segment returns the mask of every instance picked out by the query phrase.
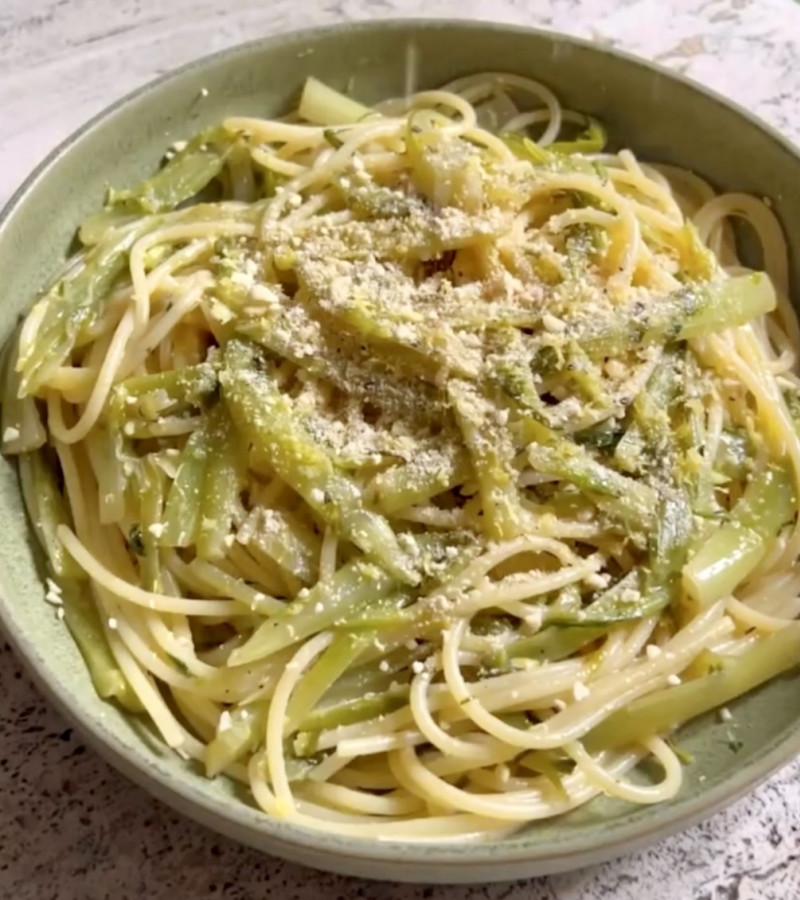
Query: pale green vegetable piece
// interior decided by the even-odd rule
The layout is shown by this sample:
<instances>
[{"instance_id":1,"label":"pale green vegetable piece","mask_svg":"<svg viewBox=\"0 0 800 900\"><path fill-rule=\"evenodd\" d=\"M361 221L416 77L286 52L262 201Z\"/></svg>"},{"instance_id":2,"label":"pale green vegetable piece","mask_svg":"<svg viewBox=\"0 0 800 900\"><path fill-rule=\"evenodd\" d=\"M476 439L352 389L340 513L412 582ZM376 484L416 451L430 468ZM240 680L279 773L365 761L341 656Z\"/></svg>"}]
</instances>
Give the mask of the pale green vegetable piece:
<instances>
[{"instance_id":1,"label":"pale green vegetable piece","mask_svg":"<svg viewBox=\"0 0 800 900\"><path fill-rule=\"evenodd\" d=\"M483 527L488 538L494 540L509 539L519 534L523 528L524 516L516 483L517 474L513 468L514 450L508 430L500 425L497 418L500 411L468 383L454 380L449 383L448 391L465 444L468 449L481 494L484 518Z\"/></svg>"},{"instance_id":2,"label":"pale green vegetable piece","mask_svg":"<svg viewBox=\"0 0 800 900\"><path fill-rule=\"evenodd\" d=\"M47 462L39 449L29 453L22 454L19 459L20 481L29 518L54 574L59 578L86 579L83 571L65 550L56 534L58 526L62 524L72 528L72 521L68 505L58 487L52 467Z\"/></svg>"},{"instance_id":3,"label":"pale green vegetable piece","mask_svg":"<svg viewBox=\"0 0 800 900\"><path fill-rule=\"evenodd\" d=\"M98 695L104 699L114 699L131 712L141 712L143 708L115 660L105 635L98 610L93 599L89 596L85 585L64 579L59 584L61 591L65 621L83 657Z\"/></svg>"},{"instance_id":4,"label":"pale green vegetable piece","mask_svg":"<svg viewBox=\"0 0 800 900\"><path fill-rule=\"evenodd\" d=\"M652 524L658 499L656 491L644 482L627 477L595 460L585 449L563 439L553 446L533 443L529 447L527 452L530 465L535 471L557 477L572 484L593 498L598 505L611 515L633 528L646 529Z\"/></svg>"},{"instance_id":5,"label":"pale green vegetable piece","mask_svg":"<svg viewBox=\"0 0 800 900\"><path fill-rule=\"evenodd\" d=\"M298 729L299 725L342 674L355 663L363 650L375 640L374 632L363 632L357 634L337 633L332 642L305 673L294 689L287 708L283 734L290 734Z\"/></svg>"},{"instance_id":6,"label":"pale green vegetable piece","mask_svg":"<svg viewBox=\"0 0 800 900\"><path fill-rule=\"evenodd\" d=\"M248 538L248 545L254 546L271 559L275 561L282 570L307 585L316 581L320 548L320 539L301 519L284 510L276 509L263 510L260 524Z\"/></svg>"},{"instance_id":7,"label":"pale green vegetable piece","mask_svg":"<svg viewBox=\"0 0 800 900\"><path fill-rule=\"evenodd\" d=\"M150 214L170 211L198 194L222 171L230 146L230 141L221 129L212 129L193 138L184 149L177 153L153 176L130 190L110 191L109 206L112 210L122 210L126 212Z\"/></svg>"},{"instance_id":8,"label":"pale green vegetable piece","mask_svg":"<svg viewBox=\"0 0 800 900\"><path fill-rule=\"evenodd\" d=\"M233 651L228 662L229 666L241 665L264 658L330 627L349 613L381 597L396 585L396 580L376 566L368 563L356 561L343 566L330 578L319 582L288 605L284 612L265 621L254 633L246 643Z\"/></svg>"},{"instance_id":9,"label":"pale green vegetable piece","mask_svg":"<svg viewBox=\"0 0 800 900\"><path fill-rule=\"evenodd\" d=\"M177 472L167 497L163 520L164 528L160 540L161 546L187 547L195 542L202 516L203 493L209 458L209 436L206 422L206 427L201 428L191 434L182 451Z\"/></svg>"},{"instance_id":10,"label":"pale green vegetable piece","mask_svg":"<svg viewBox=\"0 0 800 900\"><path fill-rule=\"evenodd\" d=\"M306 79L300 100L298 111L301 118L316 125L331 126L353 124L375 112L369 108L311 76Z\"/></svg>"},{"instance_id":11,"label":"pale green vegetable piece","mask_svg":"<svg viewBox=\"0 0 800 900\"><path fill-rule=\"evenodd\" d=\"M591 752L637 742L654 735L667 733L679 725L708 711L720 707L771 679L797 666L800 661L800 623L790 623L785 627L764 637L737 656L722 658L721 669L707 676L653 692L632 702L626 707L613 713L585 737L585 746Z\"/></svg>"},{"instance_id":12,"label":"pale green vegetable piece","mask_svg":"<svg viewBox=\"0 0 800 900\"><path fill-rule=\"evenodd\" d=\"M141 546L141 557L139 562L140 574L144 589L158 593L163 593L161 552L158 537L160 531L163 503L163 474L151 454L139 461L134 479L140 504L139 529L139 538Z\"/></svg>"},{"instance_id":13,"label":"pale green vegetable piece","mask_svg":"<svg viewBox=\"0 0 800 900\"><path fill-rule=\"evenodd\" d=\"M755 475L748 485L742 498L734 508L728 520L713 532L684 568L683 577L684 588L692 599L704 607L734 592L756 567L763 558L780 529L791 521L796 514L793 478L787 469L779 466L768 466Z\"/></svg>"},{"instance_id":14,"label":"pale green vegetable piece","mask_svg":"<svg viewBox=\"0 0 800 900\"><path fill-rule=\"evenodd\" d=\"M300 756L313 755L316 751L316 739L319 732L364 721L375 719L395 711L406 705L408 701L409 687L405 685L399 685L382 693L362 696L339 704L321 707L308 714L300 724L301 731L297 734L293 742L294 751Z\"/></svg>"},{"instance_id":15,"label":"pale green vegetable piece","mask_svg":"<svg viewBox=\"0 0 800 900\"><path fill-rule=\"evenodd\" d=\"M290 400L264 369L264 361L255 347L238 340L230 340L225 349L225 367L221 375L224 399L238 430L252 445L256 454L261 454L280 477L296 490L316 513L371 558L405 581L415 584L419 577L406 553L400 548L393 530L385 518L365 507L361 489L354 481L336 470L329 456L315 443L294 416Z\"/></svg>"},{"instance_id":16,"label":"pale green vegetable piece","mask_svg":"<svg viewBox=\"0 0 800 900\"><path fill-rule=\"evenodd\" d=\"M775 309L776 305L775 291L768 275L758 272L691 285L680 289L658 301L645 305L634 305L629 308L621 307L613 319L600 319L578 329L574 335L588 353L594 355L615 356L651 343L664 343L675 339L686 340L744 324Z\"/></svg>"},{"instance_id":17,"label":"pale green vegetable piece","mask_svg":"<svg viewBox=\"0 0 800 900\"><path fill-rule=\"evenodd\" d=\"M220 405L209 416L207 422L207 436L206 461L200 505L200 516L197 524L196 543L197 556L201 559L217 559L224 556L232 537L232 523L242 506L240 494L246 483L246 463L244 450L224 407Z\"/></svg>"},{"instance_id":18,"label":"pale green vegetable piece","mask_svg":"<svg viewBox=\"0 0 800 900\"><path fill-rule=\"evenodd\" d=\"M214 777L243 756L256 750L263 739L268 709L268 703L254 703L235 707L222 712L215 737L205 746L204 760L207 777Z\"/></svg>"},{"instance_id":19,"label":"pale green vegetable piece","mask_svg":"<svg viewBox=\"0 0 800 900\"><path fill-rule=\"evenodd\" d=\"M44 311L33 341L20 349L17 366L20 376L19 393L24 396L34 393L37 389L70 354L81 331L90 328L95 324L103 309L103 304L115 283L127 265L129 251L136 239L141 236L151 224L141 224L113 231L96 246L85 252L73 265L67 275L57 282L38 303L44 305Z\"/></svg>"},{"instance_id":20,"label":"pale green vegetable piece","mask_svg":"<svg viewBox=\"0 0 800 900\"><path fill-rule=\"evenodd\" d=\"M389 515L411 506L423 503L435 496L456 486L467 478L471 471L468 454L459 446L448 443L438 448L423 448L406 463L391 467L376 475L370 486L370 494L379 508Z\"/></svg>"},{"instance_id":21,"label":"pale green vegetable piece","mask_svg":"<svg viewBox=\"0 0 800 900\"><path fill-rule=\"evenodd\" d=\"M4 378L0 424L2 431L2 453L7 454L18 454L34 451L43 446L47 438L46 431L40 417L35 400L32 396L20 397L21 379L17 367L19 351L18 332L15 332L14 344L7 346L4 359L3 374Z\"/></svg>"}]
</instances>

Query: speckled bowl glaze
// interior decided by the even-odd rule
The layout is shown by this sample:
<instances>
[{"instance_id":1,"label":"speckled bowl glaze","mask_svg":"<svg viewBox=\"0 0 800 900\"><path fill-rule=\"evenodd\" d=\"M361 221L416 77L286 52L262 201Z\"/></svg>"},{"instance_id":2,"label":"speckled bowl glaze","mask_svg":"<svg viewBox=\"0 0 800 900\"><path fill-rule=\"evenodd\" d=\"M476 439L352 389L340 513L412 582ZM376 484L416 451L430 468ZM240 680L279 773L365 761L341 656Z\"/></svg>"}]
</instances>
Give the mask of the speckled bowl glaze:
<instances>
[{"instance_id":1,"label":"speckled bowl glaze","mask_svg":"<svg viewBox=\"0 0 800 900\"><path fill-rule=\"evenodd\" d=\"M793 282L800 285L800 156L786 141L741 110L691 83L630 57L556 34L481 23L403 21L341 26L267 38L194 63L143 88L100 115L56 150L18 191L0 219L0 339L6 340L17 318L66 257L78 223L101 204L106 185L126 186L153 170L166 146L231 113L268 116L288 107L306 75L313 74L342 89L347 84L366 103L403 91L407 44L418 46L420 85L433 86L475 70L510 70L546 81L567 105L604 120L616 145L633 147L641 158L666 161L695 170L719 186L770 197L790 239ZM3 459L0 463L0 623L42 690L97 750L122 772L171 806L211 828L268 852L322 869L380 879L442 883L498 881L574 868L635 850L708 815L744 793L800 751L800 675L781 678L731 706L740 750L734 754L729 745L730 726L708 716L681 731L681 744L695 756L679 797L658 807L635 807L603 798L559 819L532 825L509 839L480 845L423 845L343 839L268 819L228 780L207 781L198 768L166 750L144 723L99 700L69 634L44 601L39 560L27 526L14 466Z\"/></svg>"}]
</instances>

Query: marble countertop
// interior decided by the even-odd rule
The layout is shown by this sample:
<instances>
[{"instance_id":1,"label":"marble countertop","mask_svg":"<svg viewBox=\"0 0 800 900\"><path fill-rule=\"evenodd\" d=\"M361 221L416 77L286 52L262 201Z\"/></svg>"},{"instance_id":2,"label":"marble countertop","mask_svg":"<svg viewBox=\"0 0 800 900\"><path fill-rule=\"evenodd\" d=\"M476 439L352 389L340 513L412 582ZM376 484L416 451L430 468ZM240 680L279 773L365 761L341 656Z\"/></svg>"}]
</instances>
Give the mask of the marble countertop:
<instances>
[{"instance_id":1,"label":"marble countertop","mask_svg":"<svg viewBox=\"0 0 800 900\"><path fill-rule=\"evenodd\" d=\"M644 896L682 900L784 900L800 896L800 760L747 797L710 820L637 855L579 872L518 884L469 889L379 885L316 873L266 857L216 836L171 812L120 776L81 744L66 723L46 706L0 637L0 896L22 900L98 900L273 897L277 900L377 898L411 900L426 898L485 900L639 900ZM323 0L0 0L0 202L4 202L30 169L59 141L118 96L185 61L270 32L346 19L407 16L470 17L545 26L611 43L664 63L727 94L800 142L800 5L787 0Z\"/></svg>"}]
</instances>

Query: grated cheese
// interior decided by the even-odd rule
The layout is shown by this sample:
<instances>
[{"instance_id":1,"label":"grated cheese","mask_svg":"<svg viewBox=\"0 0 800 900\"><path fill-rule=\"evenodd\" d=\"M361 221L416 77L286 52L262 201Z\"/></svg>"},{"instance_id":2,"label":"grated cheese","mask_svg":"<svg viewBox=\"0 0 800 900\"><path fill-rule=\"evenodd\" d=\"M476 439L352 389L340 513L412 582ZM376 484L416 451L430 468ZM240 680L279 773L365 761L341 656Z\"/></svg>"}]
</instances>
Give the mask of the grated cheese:
<instances>
[{"instance_id":1,"label":"grated cheese","mask_svg":"<svg viewBox=\"0 0 800 900\"><path fill-rule=\"evenodd\" d=\"M578 702L588 698L590 695L590 690L583 682L578 680L573 686L573 697Z\"/></svg>"}]
</instances>

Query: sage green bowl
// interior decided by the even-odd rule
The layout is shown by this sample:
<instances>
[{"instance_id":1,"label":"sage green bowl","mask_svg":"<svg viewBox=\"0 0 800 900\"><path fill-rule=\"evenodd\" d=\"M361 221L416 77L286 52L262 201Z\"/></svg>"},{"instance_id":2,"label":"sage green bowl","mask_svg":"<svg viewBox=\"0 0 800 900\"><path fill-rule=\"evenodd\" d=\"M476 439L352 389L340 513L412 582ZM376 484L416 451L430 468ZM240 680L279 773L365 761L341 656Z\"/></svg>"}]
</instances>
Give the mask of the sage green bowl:
<instances>
[{"instance_id":1,"label":"sage green bowl","mask_svg":"<svg viewBox=\"0 0 800 900\"><path fill-rule=\"evenodd\" d=\"M614 144L633 148L643 159L660 160L693 169L719 186L770 197L790 240L792 283L800 284L800 156L786 141L734 106L684 80L629 57L555 34L481 23L406 21L347 25L272 37L204 59L150 84L98 116L53 153L14 196L0 221L0 339L6 340L19 315L65 259L79 221L101 205L107 185L126 186L154 170L166 146L232 113L271 116L290 106L307 74L315 75L370 102L404 90L406 47L413 40L419 51L419 85L432 87L476 70L507 70L534 77L547 83L567 105L596 116L607 125ZM705 817L736 799L800 752L800 675L776 680L731 706L738 753L729 746L731 726L708 717L681 730L680 744L695 757L678 798L657 807L636 807L602 798L566 816L533 825L510 838L480 845L413 844L332 837L267 818L227 779L207 780L198 768L166 750L142 722L99 700L68 632L44 601L39 562L28 529L13 464L0 460L0 623L42 690L97 751L138 784L178 810L217 831L275 855L323 869L381 879L426 882L486 882L567 870L633 851Z\"/></svg>"}]
</instances>

